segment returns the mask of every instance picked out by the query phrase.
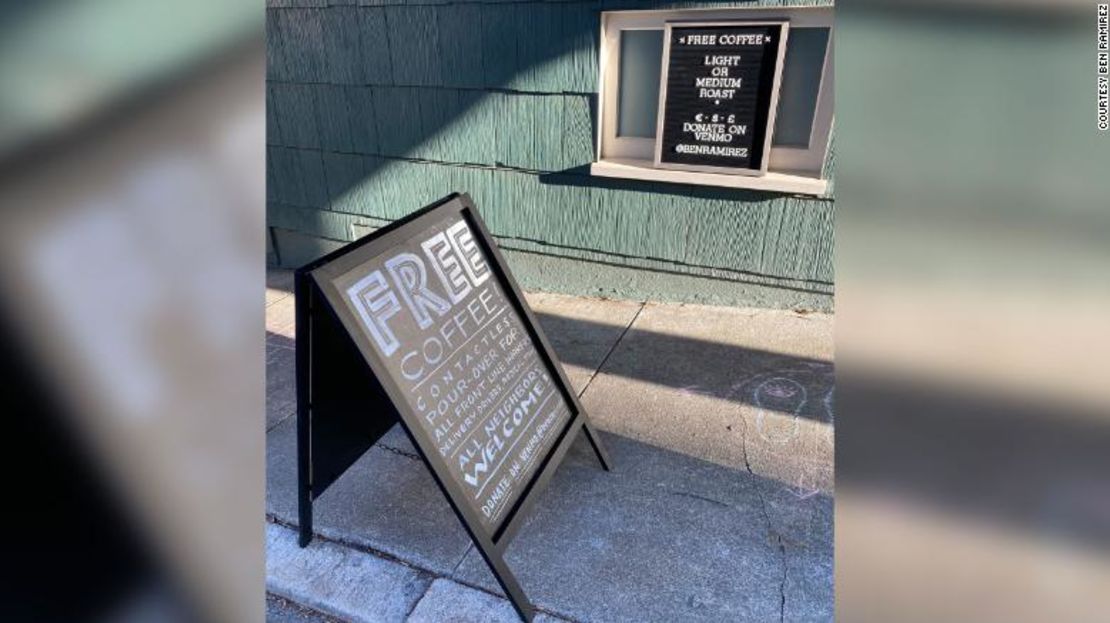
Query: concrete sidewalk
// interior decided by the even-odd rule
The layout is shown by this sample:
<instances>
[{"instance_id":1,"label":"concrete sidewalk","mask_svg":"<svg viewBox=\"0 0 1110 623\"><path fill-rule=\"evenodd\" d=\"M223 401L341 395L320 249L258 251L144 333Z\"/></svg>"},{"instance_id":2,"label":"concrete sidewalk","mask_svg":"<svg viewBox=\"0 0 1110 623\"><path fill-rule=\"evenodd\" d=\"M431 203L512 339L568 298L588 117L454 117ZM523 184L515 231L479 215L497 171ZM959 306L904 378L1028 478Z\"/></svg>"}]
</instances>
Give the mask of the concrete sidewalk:
<instances>
[{"instance_id":1,"label":"concrete sidewalk","mask_svg":"<svg viewBox=\"0 0 1110 623\"><path fill-rule=\"evenodd\" d=\"M509 563L544 621L821 621L832 620L832 464L833 450L832 317L828 315L592 299L549 294L530 294L528 298L592 419L604 434L616 471L601 471L583 439L577 442L506 554ZM267 292L267 591L295 603L272 600L267 615L275 620L434 621L516 621L515 614L403 433L396 427L323 495L316 505L316 541L306 549L296 547L296 481L293 304L290 274L274 271Z\"/></svg>"}]
</instances>

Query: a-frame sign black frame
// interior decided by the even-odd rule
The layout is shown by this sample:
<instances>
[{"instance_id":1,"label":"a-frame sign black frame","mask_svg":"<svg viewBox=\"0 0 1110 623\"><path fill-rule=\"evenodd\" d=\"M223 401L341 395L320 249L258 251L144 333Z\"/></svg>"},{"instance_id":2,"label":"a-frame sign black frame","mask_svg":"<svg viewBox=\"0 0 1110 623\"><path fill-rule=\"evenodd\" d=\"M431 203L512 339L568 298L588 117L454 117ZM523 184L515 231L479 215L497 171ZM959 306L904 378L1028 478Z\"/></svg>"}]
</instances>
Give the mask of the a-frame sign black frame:
<instances>
[{"instance_id":1,"label":"a-frame sign black frame","mask_svg":"<svg viewBox=\"0 0 1110 623\"><path fill-rule=\"evenodd\" d=\"M307 546L313 535L313 502L397 422L402 426L445 497L523 620L531 621L535 611L504 559L504 553L540 493L544 489L580 431L584 432L604 470L612 469L608 455L541 328L468 194L453 194L295 271L299 538L300 546ZM408 408L399 388L374 355L352 338L356 322L349 310L333 308L325 292L327 267L337 262L349 264L352 255L372 257L407 239L414 233L455 213L468 222L495 278L499 279L506 298L529 334L541 360L571 410L571 417L498 527L492 532L484 527L456 481L449 477L445 463L420 427L413 424L417 415Z\"/></svg>"}]
</instances>

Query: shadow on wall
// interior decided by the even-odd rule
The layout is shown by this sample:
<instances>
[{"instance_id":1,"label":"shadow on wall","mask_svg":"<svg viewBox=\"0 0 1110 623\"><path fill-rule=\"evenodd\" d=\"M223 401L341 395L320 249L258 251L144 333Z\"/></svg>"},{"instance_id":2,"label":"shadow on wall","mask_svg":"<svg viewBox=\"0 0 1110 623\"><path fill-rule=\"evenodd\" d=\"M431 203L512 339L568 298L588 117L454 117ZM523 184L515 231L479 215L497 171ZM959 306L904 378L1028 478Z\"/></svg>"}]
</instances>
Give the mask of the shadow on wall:
<instances>
[{"instance_id":1,"label":"shadow on wall","mask_svg":"<svg viewBox=\"0 0 1110 623\"><path fill-rule=\"evenodd\" d=\"M718 199L754 203L772 201L782 194L767 191L669 183L654 184L640 180L596 176L590 175L590 162L561 171L549 173L539 173L540 183L584 189L603 189L630 192L638 192L650 186L652 194L661 194L677 197L709 200ZM596 111L591 111L592 121L596 125Z\"/></svg>"},{"instance_id":2,"label":"shadow on wall","mask_svg":"<svg viewBox=\"0 0 1110 623\"><path fill-rule=\"evenodd\" d=\"M591 2L509 2L374 6L272 7L268 10L268 221L272 227L345 242L457 190L471 193L496 237L529 242L517 250L646 271L698 276L742 285L753 276L758 286L779 289L808 306L832 296L832 202L755 192L591 178L586 168L594 159L600 9L649 7Z\"/></svg>"}]
</instances>

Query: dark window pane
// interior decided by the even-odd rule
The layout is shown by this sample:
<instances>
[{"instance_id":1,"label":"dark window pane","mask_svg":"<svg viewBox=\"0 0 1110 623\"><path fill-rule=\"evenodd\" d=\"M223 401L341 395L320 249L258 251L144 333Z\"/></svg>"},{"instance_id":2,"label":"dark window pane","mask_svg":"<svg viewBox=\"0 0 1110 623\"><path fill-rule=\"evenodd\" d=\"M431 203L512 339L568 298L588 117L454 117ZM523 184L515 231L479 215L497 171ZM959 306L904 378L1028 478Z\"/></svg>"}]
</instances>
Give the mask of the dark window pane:
<instances>
[{"instance_id":1,"label":"dark window pane","mask_svg":"<svg viewBox=\"0 0 1110 623\"><path fill-rule=\"evenodd\" d=\"M829 28L790 28L783 71L773 144L777 146L799 147L806 148L809 144L820 85L824 60L830 32Z\"/></svg>"},{"instance_id":2,"label":"dark window pane","mask_svg":"<svg viewBox=\"0 0 1110 623\"><path fill-rule=\"evenodd\" d=\"M656 126L663 44L663 30L622 30L620 38L620 58L618 96L619 106L617 136L655 138Z\"/></svg>"}]
</instances>

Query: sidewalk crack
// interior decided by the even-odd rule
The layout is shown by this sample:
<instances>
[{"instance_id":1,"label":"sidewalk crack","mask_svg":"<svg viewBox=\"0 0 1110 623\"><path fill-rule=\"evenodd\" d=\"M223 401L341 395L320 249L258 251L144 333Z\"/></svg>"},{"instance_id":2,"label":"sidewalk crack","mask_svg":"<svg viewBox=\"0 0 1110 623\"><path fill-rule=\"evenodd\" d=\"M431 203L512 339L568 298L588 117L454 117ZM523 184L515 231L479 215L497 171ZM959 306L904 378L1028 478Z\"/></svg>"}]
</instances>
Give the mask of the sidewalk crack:
<instances>
[{"instance_id":1,"label":"sidewalk crack","mask_svg":"<svg viewBox=\"0 0 1110 623\"><path fill-rule=\"evenodd\" d=\"M785 617L786 593L786 588L788 569L785 545L781 536L777 536L783 570L782 577L779 588L780 592L780 623L784 623Z\"/></svg>"},{"instance_id":2,"label":"sidewalk crack","mask_svg":"<svg viewBox=\"0 0 1110 623\"><path fill-rule=\"evenodd\" d=\"M391 446L379 442L375 445L383 450L414 460L420 461L420 458L417 454Z\"/></svg>"},{"instance_id":3,"label":"sidewalk crack","mask_svg":"<svg viewBox=\"0 0 1110 623\"><path fill-rule=\"evenodd\" d=\"M767 532L774 540L778 547L782 568L782 576L779 587L780 599L780 623L785 621L786 588L788 568L785 542L781 534L774 529L764 493L762 483L757 480L753 481L760 504L760 510L766 524ZM753 471L749 460L748 445L748 427L746 418L740 417L744 424L742 428L742 445L745 470L753 477L759 477Z\"/></svg>"},{"instance_id":4,"label":"sidewalk crack","mask_svg":"<svg viewBox=\"0 0 1110 623\"><path fill-rule=\"evenodd\" d=\"M788 569L786 549L783 537L773 527L770 515L767 508L767 503L759 483L756 483L757 487L757 492L760 502L761 511L767 526L767 530L777 546L779 556L782 568L782 576L779 585L780 609L780 623L784 623L785 617L786 588Z\"/></svg>"}]
</instances>

